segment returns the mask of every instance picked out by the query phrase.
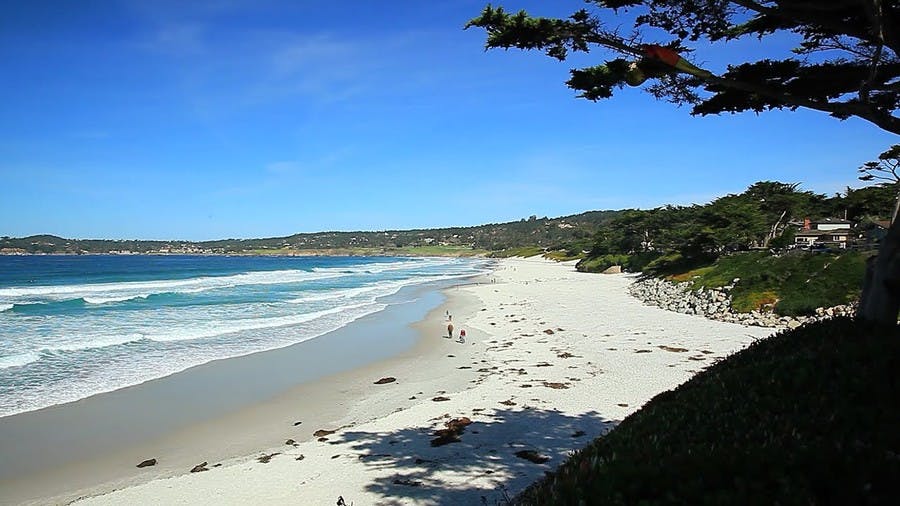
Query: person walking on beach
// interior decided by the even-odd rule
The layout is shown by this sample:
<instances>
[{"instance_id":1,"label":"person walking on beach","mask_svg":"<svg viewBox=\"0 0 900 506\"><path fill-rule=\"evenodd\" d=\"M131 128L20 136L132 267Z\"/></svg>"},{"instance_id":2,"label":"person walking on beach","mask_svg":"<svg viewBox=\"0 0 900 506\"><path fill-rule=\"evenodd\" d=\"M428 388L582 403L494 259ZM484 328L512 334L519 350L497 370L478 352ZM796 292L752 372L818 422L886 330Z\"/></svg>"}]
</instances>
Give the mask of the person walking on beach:
<instances>
[{"instance_id":1,"label":"person walking on beach","mask_svg":"<svg viewBox=\"0 0 900 506\"><path fill-rule=\"evenodd\" d=\"M459 334L459 342L464 344L465 342L466 333L465 329L460 329Z\"/></svg>"},{"instance_id":2,"label":"person walking on beach","mask_svg":"<svg viewBox=\"0 0 900 506\"><path fill-rule=\"evenodd\" d=\"M452 340L454 327L452 323L448 323L447 327L449 339L450 337Z\"/></svg>"}]
</instances>

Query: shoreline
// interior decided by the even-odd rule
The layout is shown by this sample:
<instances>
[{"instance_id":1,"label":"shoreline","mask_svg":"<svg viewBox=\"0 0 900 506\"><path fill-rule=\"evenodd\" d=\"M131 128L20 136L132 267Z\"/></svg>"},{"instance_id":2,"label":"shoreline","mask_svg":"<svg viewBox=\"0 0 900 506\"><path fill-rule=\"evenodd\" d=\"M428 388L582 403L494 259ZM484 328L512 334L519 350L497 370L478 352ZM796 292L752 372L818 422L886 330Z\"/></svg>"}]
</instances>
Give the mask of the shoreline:
<instances>
[{"instance_id":1,"label":"shoreline","mask_svg":"<svg viewBox=\"0 0 900 506\"><path fill-rule=\"evenodd\" d=\"M206 460L210 466L246 457L266 448L282 445L287 439L308 440L320 426L338 425L368 393L378 371L408 364L419 355L433 353L434 343L426 341L423 329L436 323L438 308L459 311L460 303L448 300L440 286L426 286L410 289L418 300L408 304L396 304L319 337L281 348L201 364L175 374L72 402L0 418L0 444L4 449L7 464L0 463L0 503L64 504L83 497L189 472L192 467ZM289 386L269 385L269 393L249 392L251 398L227 403L205 413L196 411L178 424L166 419L166 408L196 409L183 403L185 396L207 394L199 389L233 374L248 378L283 368L305 353L336 363L346 359L341 347L360 348L351 360L331 367L332 371L318 377L269 381ZM385 353L377 344L360 343L360 336L368 331L400 342L400 349ZM119 424L162 425L112 434ZM137 470L137 463L156 457L158 465ZM97 434L93 424L98 421L107 425L105 434ZM36 454L40 457L24 466L20 461ZM131 410L137 410L148 419L135 419ZM461 282L474 284L481 278L477 275ZM145 407L145 403L159 404L160 410ZM390 297L406 298L410 295L396 294Z\"/></svg>"},{"instance_id":2,"label":"shoreline","mask_svg":"<svg viewBox=\"0 0 900 506\"><path fill-rule=\"evenodd\" d=\"M218 460L194 455L176 470L164 471L160 466L146 468L141 478L81 491L80 504L164 503L183 502L324 504L341 496L349 503L472 504L501 502L562 462L567 454L608 431L658 393L677 386L704 366L769 334L770 330L717 322L645 306L625 292L633 276L577 273L572 264L533 259L503 259L493 266L489 282L444 289L445 300L413 326L420 335L415 345L397 357L323 379L320 390L301 392L303 385L285 396L258 403L230 420L247 437L266 441L235 458ZM320 418L303 418L265 417L289 405L301 397ZM205 437L211 454L226 444L212 424L178 435L183 439ZM469 333L465 347L443 337L446 311ZM438 446L430 443L449 421L462 418L472 423ZM190 467L207 460L209 472L189 473ZM129 467L154 455L130 455ZM397 381L375 386L376 379L391 376ZM62 502L80 497L71 492L54 500ZM319 440L314 431L336 431Z\"/></svg>"}]
</instances>

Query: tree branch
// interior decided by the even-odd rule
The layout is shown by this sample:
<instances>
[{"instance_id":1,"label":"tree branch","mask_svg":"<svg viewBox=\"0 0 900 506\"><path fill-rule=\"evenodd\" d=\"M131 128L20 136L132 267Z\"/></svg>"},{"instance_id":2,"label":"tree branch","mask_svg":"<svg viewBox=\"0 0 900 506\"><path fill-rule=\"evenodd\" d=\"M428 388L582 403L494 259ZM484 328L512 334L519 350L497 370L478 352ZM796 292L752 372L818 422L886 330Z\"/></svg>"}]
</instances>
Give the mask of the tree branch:
<instances>
[{"instance_id":1,"label":"tree branch","mask_svg":"<svg viewBox=\"0 0 900 506\"><path fill-rule=\"evenodd\" d=\"M861 83L859 94L861 102L869 102L869 92L874 81L877 75L878 64L881 58L885 39L884 34L884 29L882 5L881 0L863 0L864 9L872 24L873 35L878 42L872 55L869 75L867 79Z\"/></svg>"},{"instance_id":2,"label":"tree branch","mask_svg":"<svg viewBox=\"0 0 900 506\"><path fill-rule=\"evenodd\" d=\"M888 114L881 113L871 106L858 103L836 103L813 100L794 96L766 86L723 78L714 75L709 77L697 77L709 83L735 89L772 98L788 106L804 107L829 113L839 118L844 119L851 116L855 116L868 121L887 131L900 135L900 118L895 117Z\"/></svg>"},{"instance_id":3,"label":"tree branch","mask_svg":"<svg viewBox=\"0 0 900 506\"><path fill-rule=\"evenodd\" d=\"M820 7L820 3L814 3L804 7L804 9L791 9L785 5L778 9L768 7L753 0L729 0L730 2L753 12L786 20L792 22L800 21L804 23L814 24L838 34L845 34L861 40L869 41L875 43L872 39L872 34L864 30L853 30L848 23L836 23L824 16L814 14L809 11L816 10L822 13L833 9L833 5L828 3ZM892 38L885 42L896 54L900 54L900 43ZM864 4L869 0L863 0ZM817 9L811 9L814 5Z\"/></svg>"},{"instance_id":4,"label":"tree branch","mask_svg":"<svg viewBox=\"0 0 900 506\"><path fill-rule=\"evenodd\" d=\"M772 98L788 106L804 107L828 113L842 119L852 116L859 117L893 133L900 135L900 118L879 111L865 101L858 103L834 102L820 101L794 96L774 88L762 85L729 79L713 75L703 75L685 72L679 69L673 68L676 72L688 74L705 82ZM589 41L629 54L645 56L645 52L641 49L627 45L622 40L599 33ZM738 2L759 5L749 0L734 0Z\"/></svg>"}]
</instances>

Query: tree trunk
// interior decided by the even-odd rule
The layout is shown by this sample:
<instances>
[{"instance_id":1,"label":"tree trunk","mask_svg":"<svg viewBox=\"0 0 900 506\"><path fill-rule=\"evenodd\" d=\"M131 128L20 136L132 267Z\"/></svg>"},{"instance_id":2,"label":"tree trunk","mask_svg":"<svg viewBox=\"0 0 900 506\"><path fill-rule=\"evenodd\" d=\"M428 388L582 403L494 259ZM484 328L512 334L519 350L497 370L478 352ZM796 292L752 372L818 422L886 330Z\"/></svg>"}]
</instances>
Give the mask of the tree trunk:
<instances>
[{"instance_id":1,"label":"tree trunk","mask_svg":"<svg viewBox=\"0 0 900 506\"><path fill-rule=\"evenodd\" d=\"M900 310L900 220L894 220L889 227L888 232L882 243L877 256L869 259L858 311L857 318L863 321L880 325L891 326L896 326L898 314Z\"/></svg>"}]
</instances>

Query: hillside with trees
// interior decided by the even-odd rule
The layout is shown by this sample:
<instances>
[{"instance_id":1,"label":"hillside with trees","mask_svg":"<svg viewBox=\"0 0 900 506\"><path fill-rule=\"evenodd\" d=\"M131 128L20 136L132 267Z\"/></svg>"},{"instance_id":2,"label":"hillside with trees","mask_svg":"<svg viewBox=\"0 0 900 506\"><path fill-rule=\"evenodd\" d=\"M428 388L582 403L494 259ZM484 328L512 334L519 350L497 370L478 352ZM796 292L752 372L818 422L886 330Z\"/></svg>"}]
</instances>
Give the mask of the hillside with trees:
<instances>
[{"instance_id":1,"label":"hillside with trees","mask_svg":"<svg viewBox=\"0 0 900 506\"><path fill-rule=\"evenodd\" d=\"M805 219L843 218L856 224L856 240L880 220L890 219L898 190L893 186L876 185L854 190L849 188L845 194L832 196L801 190L797 184L764 181L755 183L742 193L727 195L706 204L689 206L666 206L648 210L626 210L608 222L599 232L589 254L577 267L584 271L601 271L612 265L624 265L628 270L667 273L711 263L721 256L737 252L755 250L783 250L794 244L794 236ZM874 247L873 243L862 240L852 244L864 249Z\"/></svg>"},{"instance_id":2,"label":"hillside with trees","mask_svg":"<svg viewBox=\"0 0 900 506\"><path fill-rule=\"evenodd\" d=\"M618 215L619 211L592 211L574 215L552 218L533 216L512 222L453 228L376 231L300 233L284 237L252 239L230 239L196 242L184 241L106 240L68 239L50 235L39 235L20 238L0 237L0 253L63 254L148 253L211 254L424 254L432 255L500 252L526 247L567 252L574 256L590 248L595 234L611 219Z\"/></svg>"}]
</instances>

